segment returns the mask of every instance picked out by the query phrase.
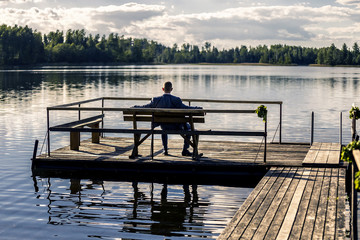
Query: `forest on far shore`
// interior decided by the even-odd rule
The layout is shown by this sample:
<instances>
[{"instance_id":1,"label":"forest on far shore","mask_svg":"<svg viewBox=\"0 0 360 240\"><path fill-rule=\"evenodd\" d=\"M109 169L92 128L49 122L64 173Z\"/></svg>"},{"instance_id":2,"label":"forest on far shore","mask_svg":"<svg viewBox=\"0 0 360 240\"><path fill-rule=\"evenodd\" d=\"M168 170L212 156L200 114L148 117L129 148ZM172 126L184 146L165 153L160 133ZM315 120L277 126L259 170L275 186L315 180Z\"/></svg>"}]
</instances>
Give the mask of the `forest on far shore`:
<instances>
[{"instance_id":1,"label":"forest on far shore","mask_svg":"<svg viewBox=\"0 0 360 240\"><path fill-rule=\"evenodd\" d=\"M180 46L174 44L171 48L152 40L131 38L125 38L114 33L105 36L86 34L85 30L69 30L65 32L57 30L44 35L28 27L0 25L0 66L13 65L67 63L114 63L125 64L130 63L153 64L210 63L254 63L284 65L307 65L311 64L332 65L360 65L360 50L358 44L354 43L351 49L344 43L340 50L333 43L330 47L314 48L278 44L269 46L261 45L254 47L242 46L233 48L219 50L209 42L205 42L204 46L191 45L186 43Z\"/></svg>"}]
</instances>

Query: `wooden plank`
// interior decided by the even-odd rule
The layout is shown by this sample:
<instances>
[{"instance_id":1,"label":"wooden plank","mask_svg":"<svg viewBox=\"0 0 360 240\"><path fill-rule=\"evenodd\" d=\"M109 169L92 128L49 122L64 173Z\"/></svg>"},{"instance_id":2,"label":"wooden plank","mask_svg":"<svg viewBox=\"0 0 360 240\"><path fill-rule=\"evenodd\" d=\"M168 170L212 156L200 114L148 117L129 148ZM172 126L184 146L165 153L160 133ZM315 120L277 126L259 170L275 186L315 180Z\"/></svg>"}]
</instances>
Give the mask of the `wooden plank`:
<instances>
[{"instance_id":1,"label":"wooden plank","mask_svg":"<svg viewBox=\"0 0 360 240\"><path fill-rule=\"evenodd\" d=\"M301 234L304 229L303 228L304 222L306 217L307 211L313 191L318 191L314 189L315 180L318 172L318 168L307 168L306 170L310 171L310 175L308 176L308 180L300 203L299 210L296 217L290 234L289 239L300 239Z\"/></svg>"},{"instance_id":2,"label":"wooden plank","mask_svg":"<svg viewBox=\"0 0 360 240\"><path fill-rule=\"evenodd\" d=\"M335 239L335 233L336 215L336 211L338 195L337 194L338 190L339 174L339 169L335 168L331 169L331 174L330 185L327 208L326 213L324 236L325 239Z\"/></svg>"},{"instance_id":3,"label":"wooden plank","mask_svg":"<svg viewBox=\"0 0 360 240\"><path fill-rule=\"evenodd\" d=\"M291 183L296 175L297 168L292 168L288 173L285 179L271 204L267 210L265 215L253 236L253 239L264 239L268 229L273 220L276 213L278 211L282 201Z\"/></svg>"},{"instance_id":4,"label":"wooden plank","mask_svg":"<svg viewBox=\"0 0 360 240\"><path fill-rule=\"evenodd\" d=\"M326 164L329 156L331 145L331 143L323 143L322 142L321 147L317 156L314 163L319 164Z\"/></svg>"},{"instance_id":5,"label":"wooden plank","mask_svg":"<svg viewBox=\"0 0 360 240\"><path fill-rule=\"evenodd\" d=\"M267 181L266 186L262 188L255 199L250 199L251 203L250 205L242 215L239 215L241 218L237 220L237 223L230 236L230 239L238 239L242 234L246 227L250 222L254 214L257 210L263 201L266 197L273 184L277 181L276 180L282 172L284 168L272 168L270 171L274 172L271 176L269 180Z\"/></svg>"},{"instance_id":6,"label":"wooden plank","mask_svg":"<svg viewBox=\"0 0 360 240\"><path fill-rule=\"evenodd\" d=\"M331 164L338 165L340 162L341 146L341 144L339 143L332 143L330 151L330 154L328 159L327 164Z\"/></svg>"},{"instance_id":7,"label":"wooden plank","mask_svg":"<svg viewBox=\"0 0 360 240\"><path fill-rule=\"evenodd\" d=\"M319 202L321 189L324 176L325 172L325 169L321 168L318 169L318 174L317 174L314 186L314 190L312 193L306 216L304 225L303 226L304 232L303 230L300 239L312 239L317 211Z\"/></svg>"},{"instance_id":8,"label":"wooden plank","mask_svg":"<svg viewBox=\"0 0 360 240\"><path fill-rule=\"evenodd\" d=\"M158 117L154 117L154 122L161 123L182 123L189 122L191 118L183 116L185 117L176 117L178 118L172 117L167 117L169 118L164 117L160 118ZM124 116L124 121L134 121L134 119L138 122L152 122L152 117L150 116L137 116L134 118L135 117L132 115L130 116ZM205 118L195 117L193 119L195 123L205 123Z\"/></svg>"},{"instance_id":9,"label":"wooden plank","mask_svg":"<svg viewBox=\"0 0 360 240\"><path fill-rule=\"evenodd\" d=\"M235 229L238 225L245 213L247 213L249 209L252 205L254 201L258 198L259 194L263 191L264 187L272 183L268 181L271 180L282 172L283 168L271 168L265 175L250 194L249 196L241 206L232 219L228 224L225 229L218 238L219 240L222 239L228 239L234 231Z\"/></svg>"},{"instance_id":10,"label":"wooden plank","mask_svg":"<svg viewBox=\"0 0 360 240\"><path fill-rule=\"evenodd\" d=\"M296 189L292 199L283 223L279 231L278 235L276 239L288 239L294 222L299 208L301 198L302 198L306 184L308 180L308 175L310 175L310 170L305 169L301 177L300 181Z\"/></svg>"},{"instance_id":11,"label":"wooden plank","mask_svg":"<svg viewBox=\"0 0 360 240\"><path fill-rule=\"evenodd\" d=\"M303 173L303 169L302 168L298 168L298 170L291 183L282 201L278 210L275 215L273 220L266 234L264 239L276 239L280 229L289 207L292 199L301 177Z\"/></svg>"},{"instance_id":12,"label":"wooden plank","mask_svg":"<svg viewBox=\"0 0 360 240\"><path fill-rule=\"evenodd\" d=\"M322 144L318 142L314 142L312 146L310 148L303 162L303 164L310 164L314 163L320 149L321 145Z\"/></svg>"},{"instance_id":13,"label":"wooden plank","mask_svg":"<svg viewBox=\"0 0 360 240\"><path fill-rule=\"evenodd\" d=\"M83 119L76 121L71 122L64 124L58 125L51 128L71 128L87 126L98 122L101 122L104 116L104 114L100 114L102 115L99 115Z\"/></svg>"},{"instance_id":14,"label":"wooden plank","mask_svg":"<svg viewBox=\"0 0 360 240\"><path fill-rule=\"evenodd\" d=\"M318 239L323 239L324 237L325 220L327 213L328 201L330 186L331 171L330 167L325 169L325 174L323 179L323 183L321 189L320 198L318 207L317 212L314 229L313 238Z\"/></svg>"},{"instance_id":15,"label":"wooden plank","mask_svg":"<svg viewBox=\"0 0 360 240\"><path fill-rule=\"evenodd\" d=\"M346 169L344 168L340 168L339 171L339 176L337 194L337 199L336 220L336 224L335 239L345 239L346 235L345 228L345 205L347 196L345 190L345 174Z\"/></svg>"},{"instance_id":16,"label":"wooden plank","mask_svg":"<svg viewBox=\"0 0 360 240\"><path fill-rule=\"evenodd\" d=\"M240 237L244 239L250 239L258 228L273 201L273 200L280 189L285 179L288 178L288 175L291 170L291 168L285 168L278 178L277 177L276 181L269 190L269 191L266 197L257 210L253 216L250 222L243 233Z\"/></svg>"}]
</instances>

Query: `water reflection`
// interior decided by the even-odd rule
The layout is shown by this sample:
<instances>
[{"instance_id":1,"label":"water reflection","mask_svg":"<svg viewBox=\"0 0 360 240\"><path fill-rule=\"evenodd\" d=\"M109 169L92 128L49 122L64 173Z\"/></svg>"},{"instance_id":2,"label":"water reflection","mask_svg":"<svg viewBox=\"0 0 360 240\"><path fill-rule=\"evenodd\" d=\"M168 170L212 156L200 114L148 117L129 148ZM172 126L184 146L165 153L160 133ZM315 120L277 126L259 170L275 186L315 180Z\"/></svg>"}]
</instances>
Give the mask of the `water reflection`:
<instances>
[{"instance_id":1,"label":"water reflection","mask_svg":"<svg viewBox=\"0 0 360 240\"><path fill-rule=\"evenodd\" d=\"M50 178L46 179L38 178L33 181L38 200L43 198L47 199L48 224L59 226L64 225L96 227L102 229L115 229L124 234L129 233L146 235L150 238L155 235L171 237L181 237L204 238L217 236L225 226L241 203L233 203L234 207L232 211L222 209L230 207L236 195L237 201L243 201L251 191L250 188L245 195L239 188L223 187L218 187L224 194L232 192L225 198L214 199L211 195L211 186L197 185L182 185L135 182L105 182L100 180L62 179ZM46 187L43 193L39 189L38 182L42 184L46 181Z\"/></svg>"}]
</instances>

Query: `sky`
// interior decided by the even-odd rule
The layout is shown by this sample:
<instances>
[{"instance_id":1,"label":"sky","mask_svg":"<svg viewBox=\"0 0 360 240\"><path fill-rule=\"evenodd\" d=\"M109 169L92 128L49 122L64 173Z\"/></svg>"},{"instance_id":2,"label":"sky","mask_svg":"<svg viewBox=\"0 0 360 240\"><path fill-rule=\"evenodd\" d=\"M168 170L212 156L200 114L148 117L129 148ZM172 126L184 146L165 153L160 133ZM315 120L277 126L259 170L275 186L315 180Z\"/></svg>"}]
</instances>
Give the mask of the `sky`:
<instances>
[{"instance_id":1,"label":"sky","mask_svg":"<svg viewBox=\"0 0 360 240\"><path fill-rule=\"evenodd\" d=\"M172 46L176 43L180 46L185 43L201 46L208 42L220 49L225 49L243 45L255 47L261 45L283 44L310 47L327 47L333 43L340 49L345 42L350 49L360 38L360 0L319 0L315 1L271 0L258 1L246 0L142 0L134 1L114 0L0 0L0 24L26 26L45 34L51 31L61 30L65 32L69 29L85 29L87 34L102 34L116 33L123 37L144 38L156 41L167 46Z\"/></svg>"}]
</instances>

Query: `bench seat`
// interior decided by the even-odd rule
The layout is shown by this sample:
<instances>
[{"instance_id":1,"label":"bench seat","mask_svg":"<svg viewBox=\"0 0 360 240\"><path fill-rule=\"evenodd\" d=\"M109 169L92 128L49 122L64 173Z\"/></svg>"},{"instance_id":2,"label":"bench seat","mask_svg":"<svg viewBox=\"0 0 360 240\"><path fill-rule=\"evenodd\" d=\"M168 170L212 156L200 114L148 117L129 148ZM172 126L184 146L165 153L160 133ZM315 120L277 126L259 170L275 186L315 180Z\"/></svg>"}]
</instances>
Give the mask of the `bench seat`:
<instances>
[{"instance_id":1,"label":"bench seat","mask_svg":"<svg viewBox=\"0 0 360 240\"><path fill-rule=\"evenodd\" d=\"M75 129L81 129L85 127L89 127L92 129L99 129L100 124L103 120L104 116L104 114L103 114L95 116L68 123L59 125L49 128L50 131L69 131L70 133L70 149L73 150L79 150L80 142L80 131L72 131ZM92 132L92 143L99 143L100 141L100 132Z\"/></svg>"}]
</instances>

